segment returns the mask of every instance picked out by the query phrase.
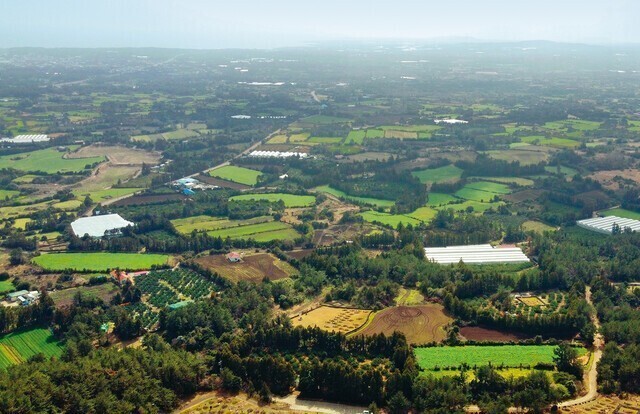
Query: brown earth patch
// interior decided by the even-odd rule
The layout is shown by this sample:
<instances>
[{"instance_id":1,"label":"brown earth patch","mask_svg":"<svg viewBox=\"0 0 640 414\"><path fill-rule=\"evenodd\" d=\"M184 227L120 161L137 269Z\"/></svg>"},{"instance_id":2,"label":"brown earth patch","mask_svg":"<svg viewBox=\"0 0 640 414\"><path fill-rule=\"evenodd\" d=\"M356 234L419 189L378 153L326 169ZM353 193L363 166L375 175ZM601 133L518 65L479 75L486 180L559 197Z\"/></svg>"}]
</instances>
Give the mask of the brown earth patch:
<instances>
[{"instance_id":1,"label":"brown earth patch","mask_svg":"<svg viewBox=\"0 0 640 414\"><path fill-rule=\"evenodd\" d=\"M137 149L133 149L121 146L104 146L95 144L83 147L76 151L68 154L68 158L85 158L99 156L106 156L113 165L141 165L145 163L149 165L156 165L159 161L161 157L160 153Z\"/></svg>"},{"instance_id":2,"label":"brown earth patch","mask_svg":"<svg viewBox=\"0 0 640 414\"><path fill-rule=\"evenodd\" d=\"M261 253L243 257L242 261L234 263L228 261L225 255L213 255L197 258L196 262L203 266L233 282L237 282L241 280L258 283L266 277L270 280L277 280L289 277L295 272L295 269L287 263L267 253Z\"/></svg>"},{"instance_id":3,"label":"brown earth patch","mask_svg":"<svg viewBox=\"0 0 640 414\"><path fill-rule=\"evenodd\" d=\"M620 186L617 181L620 177L624 180L631 180L636 184L640 184L640 170L636 169L626 169L622 170L612 170L598 171L588 176L589 177L603 185L605 188L613 190L619 190Z\"/></svg>"},{"instance_id":4,"label":"brown earth patch","mask_svg":"<svg viewBox=\"0 0 640 414\"><path fill-rule=\"evenodd\" d=\"M475 326L477 327L464 327L460 329L460 333L465 339L475 341L509 342L531 338L529 336L519 333L506 332L493 329L485 328Z\"/></svg>"},{"instance_id":5,"label":"brown earth patch","mask_svg":"<svg viewBox=\"0 0 640 414\"><path fill-rule=\"evenodd\" d=\"M525 190L502 196L504 200L514 203L519 203L527 201L537 201L544 192L545 191L539 190L535 190L529 189L531 190Z\"/></svg>"},{"instance_id":6,"label":"brown earth patch","mask_svg":"<svg viewBox=\"0 0 640 414\"><path fill-rule=\"evenodd\" d=\"M403 333L410 344L425 344L431 342L440 342L446 338L446 334L445 327L454 320L444 313L444 307L438 304L429 303L424 305L414 306L399 306L385 309L375 315L372 321L362 330L355 333L358 335L372 335L382 333L389 335L396 331Z\"/></svg>"}]
</instances>

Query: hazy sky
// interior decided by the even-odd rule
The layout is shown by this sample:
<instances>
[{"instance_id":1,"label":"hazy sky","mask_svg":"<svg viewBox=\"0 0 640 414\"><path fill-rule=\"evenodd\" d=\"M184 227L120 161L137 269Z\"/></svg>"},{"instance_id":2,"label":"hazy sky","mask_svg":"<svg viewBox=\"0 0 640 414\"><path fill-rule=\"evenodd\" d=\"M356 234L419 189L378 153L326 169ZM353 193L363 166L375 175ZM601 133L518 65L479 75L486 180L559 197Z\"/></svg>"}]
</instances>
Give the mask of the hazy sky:
<instances>
[{"instance_id":1,"label":"hazy sky","mask_svg":"<svg viewBox=\"0 0 640 414\"><path fill-rule=\"evenodd\" d=\"M365 0L208 0L0 0L0 47L28 46L73 47L146 46L191 48L274 47L297 45L315 41L349 39L429 39L445 37L470 37L487 40L550 40L593 43L640 43L640 0L399 0L387 1Z\"/></svg>"}]
</instances>

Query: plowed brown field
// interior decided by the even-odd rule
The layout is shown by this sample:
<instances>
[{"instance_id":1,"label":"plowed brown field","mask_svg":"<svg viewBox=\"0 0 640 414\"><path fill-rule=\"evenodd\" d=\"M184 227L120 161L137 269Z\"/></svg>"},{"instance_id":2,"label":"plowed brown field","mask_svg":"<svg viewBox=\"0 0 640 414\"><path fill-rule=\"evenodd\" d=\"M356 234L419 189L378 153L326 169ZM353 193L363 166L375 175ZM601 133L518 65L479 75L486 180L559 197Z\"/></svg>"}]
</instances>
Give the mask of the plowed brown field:
<instances>
[{"instance_id":1,"label":"plowed brown field","mask_svg":"<svg viewBox=\"0 0 640 414\"><path fill-rule=\"evenodd\" d=\"M446 335L445 326L454 320L446 315L442 306L438 304L431 304L415 306L401 306L388 308L376 314L372 322L355 334L370 335L381 333L389 335L396 331L403 333L410 344L423 344L435 341L439 342L445 339Z\"/></svg>"}]
</instances>

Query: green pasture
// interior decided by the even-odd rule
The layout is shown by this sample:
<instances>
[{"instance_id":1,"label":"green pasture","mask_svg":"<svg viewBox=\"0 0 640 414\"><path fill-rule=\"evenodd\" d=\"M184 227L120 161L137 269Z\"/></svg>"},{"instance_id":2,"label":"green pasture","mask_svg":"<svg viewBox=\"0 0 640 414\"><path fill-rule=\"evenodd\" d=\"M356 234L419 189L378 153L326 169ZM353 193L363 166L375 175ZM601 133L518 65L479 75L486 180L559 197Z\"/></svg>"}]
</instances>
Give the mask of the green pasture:
<instances>
[{"instance_id":1,"label":"green pasture","mask_svg":"<svg viewBox=\"0 0 640 414\"><path fill-rule=\"evenodd\" d=\"M34 257L33 262L37 265L48 271L62 271L67 269L71 269L79 271L104 271L117 268L124 270L145 270L150 268L155 265L166 265L170 256L166 255L156 254L114 253L49 253Z\"/></svg>"},{"instance_id":2,"label":"green pasture","mask_svg":"<svg viewBox=\"0 0 640 414\"><path fill-rule=\"evenodd\" d=\"M258 171L242 167L234 166L228 165L230 166L225 166L212 170L209 174L214 177L246 185L253 186L257 184L258 178L263 174L259 171Z\"/></svg>"},{"instance_id":3,"label":"green pasture","mask_svg":"<svg viewBox=\"0 0 640 414\"><path fill-rule=\"evenodd\" d=\"M283 201L286 208L305 207L309 207L314 205L316 200L315 196L303 195L297 195L281 193L267 193L265 194L245 194L232 197L228 200L233 201L260 200L265 200L271 202Z\"/></svg>"},{"instance_id":4,"label":"green pasture","mask_svg":"<svg viewBox=\"0 0 640 414\"><path fill-rule=\"evenodd\" d=\"M413 172L412 175L420 180L423 184L431 183L435 183L450 182L459 180L462 176L463 170L452 164L445 166L431 169L427 169Z\"/></svg>"}]
</instances>

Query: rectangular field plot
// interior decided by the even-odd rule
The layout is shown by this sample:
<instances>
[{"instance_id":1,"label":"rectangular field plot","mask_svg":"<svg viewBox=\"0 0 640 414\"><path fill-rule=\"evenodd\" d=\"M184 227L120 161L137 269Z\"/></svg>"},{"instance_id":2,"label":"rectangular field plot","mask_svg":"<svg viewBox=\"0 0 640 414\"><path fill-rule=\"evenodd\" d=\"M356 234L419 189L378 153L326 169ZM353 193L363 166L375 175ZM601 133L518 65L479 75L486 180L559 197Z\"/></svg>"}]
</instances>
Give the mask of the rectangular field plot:
<instances>
[{"instance_id":1,"label":"rectangular field plot","mask_svg":"<svg viewBox=\"0 0 640 414\"><path fill-rule=\"evenodd\" d=\"M253 186L257 184L259 177L263 174L259 171L253 170L246 168L234 166L223 166L225 167L218 168L209 172L210 176L246 185Z\"/></svg>"},{"instance_id":2,"label":"rectangular field plot","mask_svg":"<svg viewBox=\"0 0 640 414\"><path fill-rule=\"evenodd\" d=\"M502 366L516 368L523 366L532 367L539 363L553 363L555 345L505 345L503 346L482 346L438 347L416 348L415 352L418 363L423 369L430 371L445 367L456 368L464 364L471 366L484 366L490 363L494 366ZM582 355L586 354L586 349L578 347L578 353Z\"/></svg>"},{"instance_id":3,"label":"rectangular field plot","mask_svg":"<svg viewBox=\"0 0 640 414\"><path fill-rule=\"evenodd\" d=\"M355 335L372 335L382 333L388 336L397 331L401 332L406 336L407 340L410 344L424 344L435 341L439 342L445 339L446 335L445 327L454 320L445 314L441 305L435 304L426 304L415 306L400 306L388 308L376 313L372 321L365 326L362 330L356 332Z\"/></svg>"},{"instance_id":4,"label":"rectangular field plot","mask_svg":"<svg viewBox=\"0 0 640 414\"><path fill-rule=\"evenodd\" d=\"M411 174L425 184L449 182L454 182L460 179L462 175L463 170L453 165L448 165L446 166L432 169L428 169L419 171L415 171Z\"/></svg>"},{"instance_id":5,"label":"rectangular field plot","mask_svg":"<svg viewBox=\"0 0 640 414\"><path fill-rule=\"evenodd\" d=\"M23 362L36 354L41 353L48 357L61 355L63 350L62 344L54 338L50 330L42 328L38 328L25 331L12 333L5 335L0 338L0 368L5 368L9 366Z\"/></svg>"},{"instance_id":6,"label":"rectangular field plot","mask_svg":"<svg viewBox=\"0 0 640 414\"><path fill-rule=\"evenodd\" d=\"M189 234L193 231L210 231L262 223L273 221L273 218L269 216L264 216L243 220L231 220L225 217L216 217L201 215L180 219L176 219L171 221L177 231L183 234Z\"/></svg>"},{"instance_id":7,"label":"rectangular field plot","mask_svg":"<svg viewBox=\"0 0 640 414\"><path fill-rule=\"evenodd\" d=\"M260 283L265 277L271 280L277 280L288 277L297 272L294 268L286 262L279 259L269 254L251 254L243 257L240 262L229 262L225 255L216 255L204 256L195 260L204 267L216 272L223 277L233 282L237 282L242 280Z\"/></svg>"},{"instance_id":8,"label":"rectangular field plot","mask_svg":"<svg viewBox=\"0 0 640 414\"><path fill-rule=\"evenodd\" d=\"M150 268L155 265L166 265L170 256L159 254L112 253L51 253L49 254L43 254L34 258L33 262L44 269L50 271L61 271L69 269L77 271L91 271L98 272L118 268L122 270L145 270Z\"/></svg>"},{"instance_id":9,"label":"rectangular field plot","mask_svg":"<svg viewBox=\"0 0 640 414\"><path fill-rule=\"evenodd\" d=\"M292 240L300 236L292 227L285 223L272 221L263 223L245 225L216 230L207 232L211 237L220 237L224 239L228 237L232 239L253 239L259 242L267 242L275 240Z\"/></svg>"},{"instance_id":10,"label":"rectangular field plot","mask_svg":"<svg viewBox=\"0 0 640 414\"><path fill-rule=\"evenodd\" d=\"M152 271L147 274L135 277L135 285L142 291L144 301L150 304L156 308L161 308L178 302L191 300L194 301L204 297L208 297L212 292L220 289L217 285L203 276L191 270L179 268L175 270L159 271Z\"/></svg>"},{"instance_id":11,"label":"rectangular field plot","mask_svg":"<svg viewBox=\"0 0 640 414\"><path fill-rule=\"evenodd\" d=\"M110 299L120 290L119 288L111 282L93 286L82 286L75 288L59 290L51 293L50 295L57 307L70 306L73 302L75 295L79 293L86 297L98 298L109 304Z\"/></svg>"},{"instance_id":12,"label":"rectangular field plot","mask_svg":"<svg viewBox=\"0 0 640 414\"><path fill-rule=\"evenodd\" d=\"M466 185L455 193L455 196L463 199L484 202L491 202L497 196L508 194L512 191L504 184L488 182L473 182Z\"/></svg>"},{"instance_id":13,"label":"rectangular field plot","mask_svg":"<svg viewBox=\"0 0 640 414\"><path fill-rule=\"evenodd\" d=\"M41 172L49 174L53 174L59 172L80 172L84 170L86 166L105 161L105 157L96 157L73 159L67 159L62 157L66 154L54 148L47 149L10 155L0 156L0 169L5 168L12 168L20 171L31 172Z\"/></svg>"},{"instance_id":14,"label":"rectangular field plot","mask_svg":"<svg viewBox=\"0 0 640 414\"><path fill-rule=\"evenodd\" d=\"M333 188L326 185L324 186L317 187L313 190L320 192L329 194L335 197L342 198L348 201L367 205L371 205L379 207L392 207L395 203L394 201L364 197L352 196L342 191Z\"/></svg>"},{"instance_id":15,"label":"rectangular field plot","mask_svg":"<svg viewBox=\"0 0 640 414\"><path fill-rule=\"evenodd\" d=\"M322 306L318 308L303 314L293 317L292 322L293 326L298 326L309 327L316 326L321 329L328 331L333 331L347 333L356 330L366 323L372 311L367 310L340 308Z\"/></svg>"},{"instance_id":16,"label":"rectangular field plot","mask_svg":"<svg viewBox=\"0 0 640 414\"><path fill-rule=\"evenodd\" d=\"M229 201L254 200L265 200L272 202L283 201L286 208L305 207L309 207L314 205L315 201L315 196L299 195L280 193L269 193L267 194L247 194L231 197Z\"/></svg>"}]
</instances>

